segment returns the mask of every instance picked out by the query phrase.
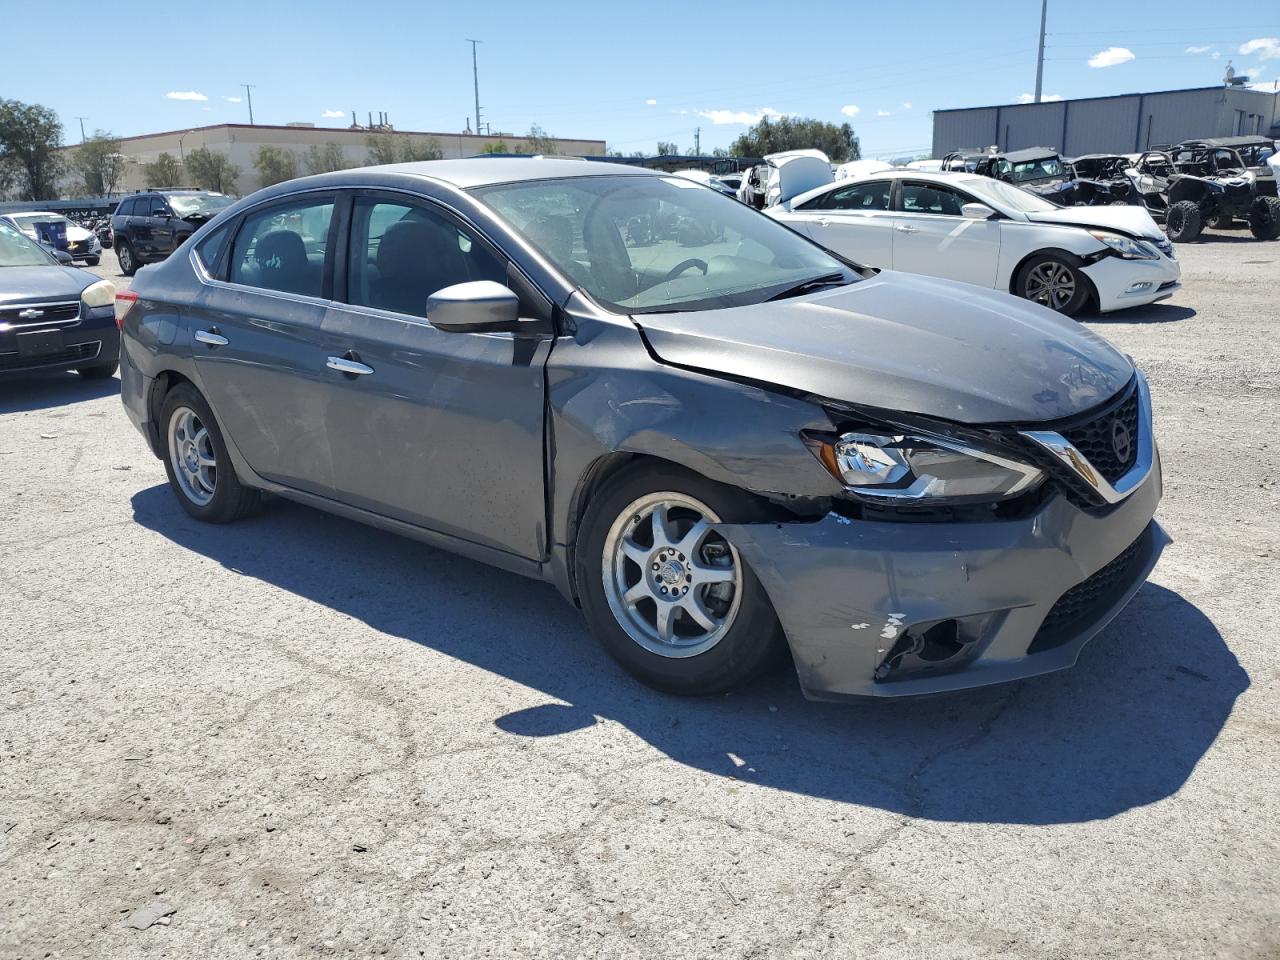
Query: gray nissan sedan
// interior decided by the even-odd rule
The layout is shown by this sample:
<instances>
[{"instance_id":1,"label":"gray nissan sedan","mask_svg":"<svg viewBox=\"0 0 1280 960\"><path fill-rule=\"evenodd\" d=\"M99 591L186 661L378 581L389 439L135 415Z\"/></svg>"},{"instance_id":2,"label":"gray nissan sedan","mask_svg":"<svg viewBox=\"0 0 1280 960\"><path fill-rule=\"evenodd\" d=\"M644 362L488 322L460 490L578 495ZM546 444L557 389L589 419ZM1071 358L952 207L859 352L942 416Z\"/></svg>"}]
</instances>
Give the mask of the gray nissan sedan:
<instances>
[{"instance_id":1,"label":"gray nissan sedan","mask_svg":"<svg viewBox=\"0 0 1280 960\"><path fill-rule=\"evenodd\" d=\"M551 583L582 609L593 634L628 671L663 691L702 695L742 684L789 650L805 694L821 699L930 693L1004 681L1067 667L1140 588L1168 540L1153 517L1162 489L1147 383L1127 358L1075 322L1012 296L954 282L868 270L838 258L773 220L690 180L617 165L560 159L490 158L347 170L272 186L229 207L163 263L143 269L117 300L123 405L167 470L177 502L196 519L225 523L250 513L264 490Z\"/></svg>"}]
</instances>

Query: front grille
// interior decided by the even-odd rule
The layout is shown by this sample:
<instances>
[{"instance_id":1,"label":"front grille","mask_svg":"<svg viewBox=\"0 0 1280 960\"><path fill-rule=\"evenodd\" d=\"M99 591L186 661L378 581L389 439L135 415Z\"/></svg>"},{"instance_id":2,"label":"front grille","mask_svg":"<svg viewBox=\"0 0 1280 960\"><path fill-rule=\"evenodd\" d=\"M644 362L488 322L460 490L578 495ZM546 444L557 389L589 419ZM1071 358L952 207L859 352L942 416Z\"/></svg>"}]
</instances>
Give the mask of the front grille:
<instances>
[{"instance_id":1,"label":"front grille","mask_svg":"<svg viewBox=\"0 0 1280 960\"><path fill-rule=\"evenodd\" d=\"M1109 483L1113 484L1136 463L1138 452L1138 429L1139 419L1138 396L1135 384L1121 401L1090 420L1059 432L1078 449ZM1117 450L1117 440L1122 441L1121 449Z\"/></svg>"},{"instance_id":2,"label":"front grille","mask_svg":"<svg viewBox=\"0 0 1280 960\"><path fill-rule=\"evenodd\" d=\"M1108 564L1061 596L1046 616L1028 649L1029 655L1058 647L1071 640L1100 614L1116 602L1132 583L1133 573L1145 551L1150 536L1148 528L1139 538Z\"/></svg>"},{"instance_id":3,"label":"front grille","mask_svg":"<svg viewBox=\"0 0 1280 960\"><path fill-rule=\"evenodd\" d=\"M20 356L17 352L0 353L0 372L58 366L71 367L78 362L95 359L101 347L100 340L73 346L57 353L28 356Z\"/></svg>"},{"instance_id":4,"label":"front grille","mask_svg":"<svg viewBox=\"0 0 1280 960\"><path fill-rule=\"evenodd\" d=\"M33 326L51 323L63 323L77 319L80 307L78 300L52 303L28 303L0 306L0 323L12 326ZM23 317L19 315L32 310L41 312L39 317Z\"/></svg>"}]
</instances>

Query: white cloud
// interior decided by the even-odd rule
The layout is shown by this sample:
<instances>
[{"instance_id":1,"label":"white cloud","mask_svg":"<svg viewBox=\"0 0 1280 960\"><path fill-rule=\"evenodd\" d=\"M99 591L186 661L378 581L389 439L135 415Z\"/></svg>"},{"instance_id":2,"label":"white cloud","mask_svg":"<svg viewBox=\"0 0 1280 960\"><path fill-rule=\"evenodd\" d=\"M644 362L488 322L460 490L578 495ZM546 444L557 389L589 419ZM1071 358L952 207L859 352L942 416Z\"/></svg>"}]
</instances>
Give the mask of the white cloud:
<instances>
[{"instance_id":1,"label":"white cloud","mask_svg":"<svg viewBox=\"0 0 1280 960\"><path fill-rule=\"evenodd\" d=\"M168 99L182 101L207 101L208 97L201 93L194 91L178 92L169 92L165 95Z\"/></svg>"},{"instance_id":2,"label":"white cloud","mask_svg":"<svg viewBox=\"0 0 1280 960\"><path fill-rule=\"evenodd\" d=\"M754 112L744 111L734 111L723 109L694 111L697 115L709 120L712 124L719 125L727 124L750 125L757 123L764 117L779 118L786 115L770 107L764 107Z\"/></svg>"},{"instance_id":3,"label":"white cloud","mask_svg":"<svg viewBox=\"0 0 1280 960\"><path fill-rule=\"evenodd\" d=\"M913 108L913 102L907 101L902 104L903 108L909 110Z\"/></svg>"},{"instance_id":4,"label":"white cloud","mask_svg":"<svg viewBox=\"0 0 1280 960\"><path fill-rule=\"evenodd\" d=\"M1208 52L1212 49L1212 45L1202 45L1198 46L1188 46L1185 51L1188 54L1202 54Z\"/></svg>"},{"instance_id":5,"label":"white cloud","mask_svg":"<svg viewBox=\"0 0 1280 960\"><path fill-rule=\"evenodd\" d=\"M852 104L851 104L840 107L840 112L847 117L856 117L861 111L859 106Z\"/></svg>"},{"instance_id":6,"label":"white cloud","mask_svg":"<svg viewBox=\"0 0 1280 960\"><path fill-rule=\"evenodd\" d=\"M1105 68L1125 63L1135 59L1135 55L1131 50L1121 47L1110 47L1095 54L1088 59L1088 65L1093 68Z\"/></svg>"},{"instance_id":7,"label":"white cloud","mask_svg":"<svg viewBox=\"0 0 1280 960\"><path fill-rule=\"evenodd\" d=\"M242 98L238 96L227 96L223 99L231 103L238 103L242 102Z\"/></svg>"},{"instance_id":8,"label":"white cloud","mask_svg":"<svg viewBox=\"0 0 1280 960\"><path fill-rule=\"evenodd\" d=\"M657 104L657 99L650 98L645 101L646 105L652 106Z\"/></svg>"},{"instance_id":9,"label":"white cloud","mask_svg":"<svg viewBox=\"0 0 1280 960\"><path fill-rule=\"evenodd\" d=\"M1212 54L1212 59L1216 60L1221 58L1221 53L1218 51L1214 51Z\"/></svg>"},{"instance_id":10,"label":"white cloud","mask_svg":"<svg viewBox=\"0 0 1280 960\"><path fill-rule=\"evenodd\" d=\"M344 111L327 109L322 112L322 118L327 119L336 119L345 117Z\"/></svg>"},{"instance_id":11,"label":"white cloud","mask_svg":"<svg viewBox=\"0 0 1280 960\"><path fill-rule=\"evenodd\" d=\"M1017 99L1017 103L1027 104L1035 102L1035 98L1033 94L1029 93L1021 93ZM1056 102L1064 100L1062 95L1052 94L1042 94L1041 99L1042 102Z\"/></svg>"},{"instance_id":12,"label":"white cloud","mask_svg":"<svg viewBox=\"0 0 1280 960\"><path fill-rule=\"evenodd\" d=\"M1275 93L1280 92L1280 82L1274 81L1268 81L1266 82L1255 82L1247 84L1247 88L1268 93Z\"/></svg>"},{"instance_id":13,"label":"white cloud","mask_svg":"<svg viewBox=\"0 0 1280 960\"><path fill-rule=\"evenodd\" d=\"M878 109L876 115L878 117L891 117L893 114L889 111L882 109Z\"/></svg>"},{"instance_id":14,"label":"white cloud","mask_svg":"<svg viewBox=\"0 0 1280 960\"><path fill-rule=\"evenodd\" d=\"M207 106L202 108L203 113L204 112L212 112L213 108L211 107L207 107Z\"/></svg>"},{"instance_id":15,"label":"white cloud","mask_svg":"<svg viewBox=\"0 0 1280 960\"><path fill-rule=\"evenodd\" d=\"M1243 55L1257 54L1262 60L1280 58L1280 38L1271 37L1253 39L1241 45L1238 52Z\"/></svg>"}]
</instances>

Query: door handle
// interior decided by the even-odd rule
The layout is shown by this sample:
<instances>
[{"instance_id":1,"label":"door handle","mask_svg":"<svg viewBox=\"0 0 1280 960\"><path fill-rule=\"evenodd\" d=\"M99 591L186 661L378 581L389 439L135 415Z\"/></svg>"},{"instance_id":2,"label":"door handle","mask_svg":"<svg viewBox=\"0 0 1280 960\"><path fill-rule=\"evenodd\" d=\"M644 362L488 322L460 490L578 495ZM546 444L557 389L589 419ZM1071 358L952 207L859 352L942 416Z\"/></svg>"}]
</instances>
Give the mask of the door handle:
<instances>
[{"instance_id":1,"label":"door handle","mask_svg":"<svg viewBox=\"0 0 1280 960\"><path fill-rule=\"evenodd\" d=\"M218 332L218 328L215 327L210 330L197 330L195 334L196 341L214 347L228 345L229 340Z\"/></svg>"},{"instance_id":2,"label":"door handle","mask_svg":"<svg viewBox=\"0 0 1280 960\"><path fill-rule=\"evenodd\" d=\"M358 361L342 357L329 356L326 362L326 367L351 376L368 375L374 373L374 368Z\"/></svg>"},{"instance_id":3,"label":"door handle","mask_svg":"<svg viewBox=\"0 0 1280 960\"><path fill-rule=\"evenodd\" d=\"M831 222L829 218L825 217L817 217L814 221L815 225L826 227L824 226L829 226Z\"/></svg>"},{"instance_id":4,"label":"door handle","mask_svg":"<svg viewBox=\"0 0 1280 960\"><path fill-rule=\"evenodd\" d=\"M910 233L914 233L919 231L916 227L908 225L899 225L894 228L899 232Z\"/></svg>"}]
</instances>

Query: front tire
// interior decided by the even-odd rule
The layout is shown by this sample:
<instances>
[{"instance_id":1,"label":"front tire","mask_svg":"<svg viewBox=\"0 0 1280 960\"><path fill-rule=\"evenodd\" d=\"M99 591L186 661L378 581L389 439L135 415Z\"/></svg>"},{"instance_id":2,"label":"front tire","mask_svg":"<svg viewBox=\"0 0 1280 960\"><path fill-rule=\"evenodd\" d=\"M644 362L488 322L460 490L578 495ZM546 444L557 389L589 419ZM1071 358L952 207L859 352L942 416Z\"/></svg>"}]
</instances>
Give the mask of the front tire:
<instances>
[{"instance_id":1,"label":"front tire","mask_svg":"<svg viewBox=\"0 0 1280 960\"><path fill-rule=\"evenodd\" d=\"M1193 201L1179 201L1169 206L1166 216L1166 233L1170 240L1181 243L1193 241L1198 238L1203 228L1201 212L1198 204Z\"/></svg>"},{"instance_id":2,"label":"front tire","mask_svg":"<svg viewBox=\"0 0 1280 960\"><path fill-rule=\"evenodd\" d=\"M225 523L241 518L257 507L260 497L259 492L241 484L236 475L218 424L206 401L194 387L183 382L167 393L162 404L160 423L165 444L164 462L170 485L183 509L194 518L210 523Z\"/></svg>"},{"instance_id":3,"label":"front tire","mask_svg":"<svg viewBox=\"0 0 1280 960\"><path fill-rule=\"evenodd\" d=\"M665 692L684 695L708 695L732 689L752 679L776 661L783 646L781 628L761 584L730 542L710 529L711 524L760 518L760 508L743 493L671 465L659 464L618 474L590 501L576 543L578 587L588 625L599 642L628 671L647 684Z\"/></svg>"},{"instance_id":4,"label":"front tire","mask_svg":"<svg viewBox=\"0 0 1280 960\"><path fill-rule=\"evenodd\" d=\"M117 245L116 251L121 273L125 276L131 277L135 275L139 265L135 254L131 246L127 241L121 240Z\"/></svg>"},{"instance_id":5,"label":"front tire","mask_svg":"<svg viewBox=\"0 0 1280 960\"><path fill-rule=\"evenodd\" d=\"M1019 270L1015 290L1020 296L1068 316L1074 316L1085 306L1090 294L1090 285L1081 268L1081 260L1066 252L1034 255Z\"/></svg>"},{"instance_id":6,"label":"front tire","mask_svg":"<svg viewBox=\"0 0 1280 960\"><path fill-rule=\"evenodd\" d=\"M97 267L100 263L100 257L90 257L85 260L88 267Z\"/></svg>"},{"instance_id":7,"label":"front tire","mask_svg":"<svg viewBox=\"0 0 1280 960\"><path fill-rule=\"evenodd\" d=\"M1257 197L1250 212L1249 223L1252 235L1258 240L1269 241L1280 238L1280 198L1267 196Z\"/></svg>"}]
</instances>

